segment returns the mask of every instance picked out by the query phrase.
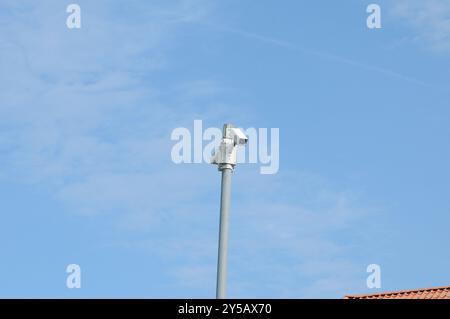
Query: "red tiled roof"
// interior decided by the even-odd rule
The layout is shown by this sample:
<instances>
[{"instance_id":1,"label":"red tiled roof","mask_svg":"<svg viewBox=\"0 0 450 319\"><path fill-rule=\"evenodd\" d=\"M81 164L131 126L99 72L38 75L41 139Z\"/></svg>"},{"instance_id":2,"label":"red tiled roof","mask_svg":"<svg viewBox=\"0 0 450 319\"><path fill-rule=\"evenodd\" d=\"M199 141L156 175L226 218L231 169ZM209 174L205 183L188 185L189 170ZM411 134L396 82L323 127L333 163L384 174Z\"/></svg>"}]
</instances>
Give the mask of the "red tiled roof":
<instances>
[{"instance_id":1,"label":"red tiled roof","mask_svg":"<svg viewBox=\"0 0 450 319\"><path fill-rule=\"evenodd\" d=\"M450 286L444 286L446 287L441 287L421 289L411 290L406 290L394 292L389 292L369 294L355 295L348 295L343 298L346 299L450 299Z\"/></svg>"}]
</instances>

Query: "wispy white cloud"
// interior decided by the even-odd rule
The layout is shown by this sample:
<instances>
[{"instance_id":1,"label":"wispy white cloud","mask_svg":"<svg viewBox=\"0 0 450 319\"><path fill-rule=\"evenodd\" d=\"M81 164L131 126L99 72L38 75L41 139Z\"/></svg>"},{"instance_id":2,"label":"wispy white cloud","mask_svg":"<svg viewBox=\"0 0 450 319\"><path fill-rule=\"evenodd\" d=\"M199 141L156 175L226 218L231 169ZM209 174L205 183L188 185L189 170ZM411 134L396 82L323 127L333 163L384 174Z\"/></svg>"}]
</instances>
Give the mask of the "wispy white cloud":
<instances>
[{"instance_id":1,"label":"wispy white cloud","mask_svg":"<svg viewBox=\"0 0 450 319\"><path fill-rule=\"evenodd\" d=\"M142 19L142 12L154 7L135 3L127 5L128 10L133 10L133 16L125 23L119 23L120 17L106 1L88 2L89 10L83 10L83 19L90 21L80 30L69 31L65 26L65 11L54 1L36 3L11 1L1 4L9 9L9 18L1 32L2 46L0 64L2 70L0 81L3 88L0 93L0 119L3 147L8 146L10 151L2 159L32 178L47 178L64 179L94 172L103 172L117 168L125 162L131 171L151 159L161 162L164 157L163 152L151 153L151 148L162 144L171 127L177 126L179 118L175 105L168 98L162 99L165 88L160 88L152 79L154 69L164 67L165 45L182 24L167 23L165 15L157 16L158 6L152 14L152 19ZM200 18L204 13L197 13L196 1L178 1L170 4L170 10L177 10ZM213 87L205 80L204 84L209 90ZM184 92L192 95L192 90L187 87ZM24 24L24 20L33 22ZM25 167L33 172L26 172Z\"/></svg>"},{"instance_id":2,"label":"wispy white cloud","mask_svg":"<svg viewBox=\"0 0 450 319\"><path fill-rule=\"evenodd\" d=\"M203 167L179 167L170 160L171 130L182 125L189 125L199 116L212 120L221 114L212 107L208 109L188 106L218 104L210 99L221 91L220 84L207 79L172 81L169 85L161 86L154 74L156 69L170 68L166 53L177 33L185 24L204 17L210 5L204 6L204 1L190 0L157 5L124 1L123 8L134 13L122 15L115 11L120 5L111 6L108 1L91 2L82 7L83 28L69 31L65 26L66 12L57 0L40 3L10 1L1 3L10 13L1 21L0 38L0 86L0 157L2 182L11 179L49 190L68 212L111 221L120 232L147 234L147 238L139 241L159 251L161 258L168 258L176 242L193 241L192 229L210 215L200 203L210 191L208 183L216 172L212 169L202 172ZM193 274L184 263L186 259L167 271L179 282L183 274ZM176 12L176 16L188 16L189 19L174 20L168 12ZM200 243L211 243L210 237L198 236ZM202 252L196 244L195 257ZM179 233L179 225L184 225L184 233ZM143 18L148 12L152 19Z\"/></svg>"},{"instance_id":3,"label":"wispy white cloud","mask_svg":"<svg viewBox=\"0 0 450 319\"><path fill-rule=\"evenodd\" d=\"M232 261L234 266L240 265L242 273L234 280L247 287L246 291L257 291L256 283L267 288L267 291L273 291L273 296L296 297L337 297L345 291L354 291L364 289L363 284L360 280L361 272L357 270L362 267L355 260L348 258L355 250L360 249L361 239L357 234L352 235L348 242L338 240L339 236L351 229L364 228L367 218L375 212L361 203L359 194L352 191L340 191L332 188L322 179L309 174L302 174L290 171L282 173L269 182L256 183L241 181L244 185L251 185L254 190L246 193L238 207L234 207L233 226L237 228L231 245L236 253ZM239 297L251 297L242 290ZM332 282L331 286L324 286L319 283ZM267 188L265 183L270 183L271 187Z\"/></svg>"},{"instance_id":4,"label":"wispy white cloud","mask_svg":"<svg viewBox=\"0 0 450 319\"><path fill-rule=\"evenodd\" d=\"M413 39L420 42L434 50L442 52L446 52L450 51L450 0L429 0L425 1L419 0L398 0L391 3L395 16L404 20L406 24L414 28L416 35Z\"/></svg>"}]
</instances>

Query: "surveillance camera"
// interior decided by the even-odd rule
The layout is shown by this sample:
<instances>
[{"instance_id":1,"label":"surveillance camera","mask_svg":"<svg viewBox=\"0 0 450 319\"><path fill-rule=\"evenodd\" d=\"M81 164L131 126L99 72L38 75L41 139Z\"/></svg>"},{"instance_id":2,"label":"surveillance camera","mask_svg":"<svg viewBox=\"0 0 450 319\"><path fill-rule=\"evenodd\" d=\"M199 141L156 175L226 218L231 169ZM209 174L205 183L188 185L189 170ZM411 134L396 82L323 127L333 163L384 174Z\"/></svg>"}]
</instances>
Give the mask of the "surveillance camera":
<instances>
[{"instance_id":1,"label":"surveillance camera","mask_svg":"<svg viewBox=\"0 0 450 319\"><path fill-rule=\"evenodd\" d=\"M248 142L248 138L241 129L232 127L227 129L227 137L233 140L234 141L234 145L244 145Z\"/></svg>"},{"instance_id":2,"label":"surveillance camera","mask_svg":"<svg viewBox=\"0 0 450 319\"><path fill-rule=\"evenodd\" d=\"M224 126L223 137L219 146L212 156L211 163L219 165L219 170L221 170L225 167L229 167L233 168L237 162L237 150L239 145L244 145L248 142L248 138L241 129L233 127L231 124L225 124Z\"/></svg>"}]
</instances>

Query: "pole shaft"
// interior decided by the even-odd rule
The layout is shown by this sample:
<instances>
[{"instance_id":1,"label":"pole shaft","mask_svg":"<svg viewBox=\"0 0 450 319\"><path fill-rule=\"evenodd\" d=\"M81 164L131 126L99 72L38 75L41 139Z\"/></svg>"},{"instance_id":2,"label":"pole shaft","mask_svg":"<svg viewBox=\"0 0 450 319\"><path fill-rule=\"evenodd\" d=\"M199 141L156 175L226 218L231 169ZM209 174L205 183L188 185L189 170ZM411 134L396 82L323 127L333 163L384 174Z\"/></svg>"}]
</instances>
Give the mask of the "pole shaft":
<instances>
[{"instance_id":1,"label":"pole shaft","mask_svg":"<svg viewBox=\"0 0 450 319\"><path fill-rule=\"evenodd\" d=\"M216 294L216 299L224 299L226 294L227 261L228 241L229 217L229 213L231 198L231 186L232 168L222 168L221 194L220 217L219 244L218 253L217 279Z\"/></svg>"}]
</instances>

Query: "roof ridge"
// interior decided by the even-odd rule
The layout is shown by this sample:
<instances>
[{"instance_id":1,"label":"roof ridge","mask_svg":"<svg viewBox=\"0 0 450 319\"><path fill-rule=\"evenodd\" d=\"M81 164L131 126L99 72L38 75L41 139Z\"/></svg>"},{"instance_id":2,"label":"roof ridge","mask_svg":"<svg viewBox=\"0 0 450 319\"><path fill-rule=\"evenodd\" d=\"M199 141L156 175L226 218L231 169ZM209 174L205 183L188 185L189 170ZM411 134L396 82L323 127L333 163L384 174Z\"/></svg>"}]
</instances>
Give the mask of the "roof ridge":
<instances>
[{"instance_id":1,"label":"roof ridge","mask_svg":"<svg viewBox=\"0 0 450 319\"><path fill-rule=\"evenodd\" d=\"M376 296L389 295L405 294L406 293L419 292L430 291L439 290L450 289L450 285L448 286L442 286L427 288L409 289L397 291L380 292L368 294L367 294L345 295L345 298L372 297Z\"/></svg>"}]
</instances>

